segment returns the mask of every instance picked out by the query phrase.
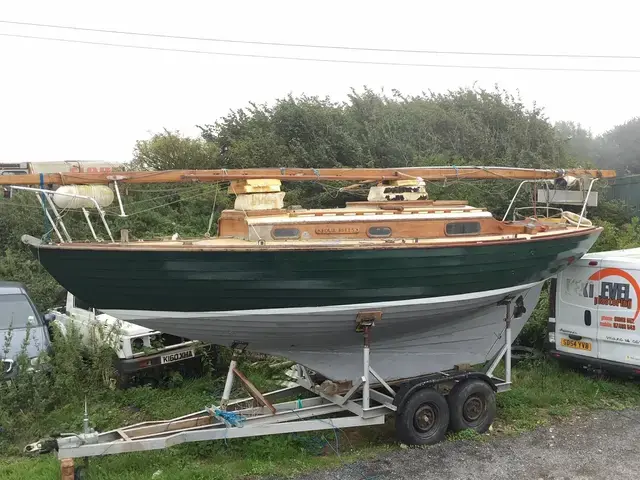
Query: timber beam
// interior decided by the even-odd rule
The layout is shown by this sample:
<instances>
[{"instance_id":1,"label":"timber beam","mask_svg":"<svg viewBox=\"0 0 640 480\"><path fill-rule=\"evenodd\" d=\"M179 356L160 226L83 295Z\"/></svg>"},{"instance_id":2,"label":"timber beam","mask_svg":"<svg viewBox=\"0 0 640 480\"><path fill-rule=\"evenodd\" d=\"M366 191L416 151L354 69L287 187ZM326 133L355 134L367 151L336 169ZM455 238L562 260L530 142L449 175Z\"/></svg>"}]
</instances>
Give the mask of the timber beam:
<instances>
[{"instance_id":1,"label":"timber beam","mask_svg":"<svg viewBox=\"0 0 640 480\"><path fill-rule=\"evenodd\" d=\"M117 180L119 184L137 184L198 182L209 183L243 180L318 181L393 181L419 178L424 180L469 179L551 180L569 175L576 177L612 178L616 175L614 170L580 169L536 169L496 167L464 166L462 167L418 167L396 168L328 168L324 169L300 168L260 168L238 169L195 170L141 171L125 171L121 172L30 174L0 176L0 185L30 185L49 184L62 185L107 184Z\"/></svg>"}]
</instances>

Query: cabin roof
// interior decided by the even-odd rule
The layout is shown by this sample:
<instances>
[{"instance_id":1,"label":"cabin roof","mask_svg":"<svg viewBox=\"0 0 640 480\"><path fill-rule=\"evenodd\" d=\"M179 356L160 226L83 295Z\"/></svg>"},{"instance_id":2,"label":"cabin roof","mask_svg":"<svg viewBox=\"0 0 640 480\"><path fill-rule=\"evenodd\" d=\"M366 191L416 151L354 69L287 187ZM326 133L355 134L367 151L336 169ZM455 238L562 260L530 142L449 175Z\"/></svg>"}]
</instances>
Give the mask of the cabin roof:
<instances>
[{"instance_id":1,"label":"cabin roof","mask_svg":"<svg viewBox=\"0 0 640 480\"><path fill-rule=\"evenodd\" d=\"M305 213L299 213L293 216L285 214L280 216L254 217L247 217L247 224L252 225L293 224L316 223L353 222L369 222L373 220L378 221L382 219L387 219L391 221L442 220L462 220L471 219L492 218L492 213L477 209L473 209L469 207L469 209L452 211L448 212L433 210L401 211L403 212L381 210L366 212L351 211L344 209L339 213L327 212L321 215L317 215L313 212Z\"/></svg>"}]
</instances>

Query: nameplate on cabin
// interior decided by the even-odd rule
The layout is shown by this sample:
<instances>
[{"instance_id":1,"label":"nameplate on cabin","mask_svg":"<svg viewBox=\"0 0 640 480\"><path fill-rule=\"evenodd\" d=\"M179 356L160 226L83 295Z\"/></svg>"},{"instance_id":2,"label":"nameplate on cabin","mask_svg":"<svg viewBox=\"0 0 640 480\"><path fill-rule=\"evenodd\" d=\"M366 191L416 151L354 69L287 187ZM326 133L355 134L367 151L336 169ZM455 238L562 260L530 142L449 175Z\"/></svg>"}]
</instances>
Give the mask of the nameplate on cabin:
<instances>
[{"instance_id":1,"label":"nameplate on cabin","mask_svg":"<svg viewBox=\"0 0 640 480\"><path fill-rule=\"evenodd\" d=\"M315 231L316 234L354 234L359 233L359 227L323 227L321 228L316 228Z\"/></svg>"}]
</instances>

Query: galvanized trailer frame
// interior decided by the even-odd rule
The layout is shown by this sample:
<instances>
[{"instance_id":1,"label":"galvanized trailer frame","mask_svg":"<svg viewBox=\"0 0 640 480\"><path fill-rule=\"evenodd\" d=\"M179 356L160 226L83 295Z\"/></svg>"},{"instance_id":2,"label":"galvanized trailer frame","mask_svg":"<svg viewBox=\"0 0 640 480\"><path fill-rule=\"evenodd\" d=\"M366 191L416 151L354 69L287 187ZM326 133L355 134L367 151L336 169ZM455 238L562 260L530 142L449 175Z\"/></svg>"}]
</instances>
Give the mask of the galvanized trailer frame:
<instances>
[{"instance_id":1,"label":"galvanized trailer frame","mask_svg":"<svg viewBox=\"0 0 640 480\"><path fill-rule=\"evenodd\" d=\"M257 393L251 398L228 401L235 375L242 375L237 371L235 355L231 363L220 407L212 407L166 421L149 421L100 433L89 428L88 417L85 410L84 433L67 434L55 439L41 440L25 447L26 453L42 453L55 449L59 459L100 456L130 452L164 449L179 444L198 441L215 440L343 428L384 424L386 415L397 412L399 403L396 397L398 385L412 385L411 390L455 383L470 378L481 378L491 385L495 393L509 390L511 386L511 301L506 301L505 328L503 332L504 344L494 358L479 372L455 370L434 373L395 384L396 389L384 381L369 364L370 333L375 321L364 321L362 327L364 333L363 360L363 375L354 381L345 393L336 393L332 382L317 384L312 375L304 366L296 365L296 385L261 395ZM505 361L505 379L494 377L494 371L503 357ZM271 404L279 399L294 397L301 392L310 392L316 395L311 398L300 398ZM254 387L248 382L249 391ZM255 406L256 401L263 404Z\"/></svg>"}]
</instances>

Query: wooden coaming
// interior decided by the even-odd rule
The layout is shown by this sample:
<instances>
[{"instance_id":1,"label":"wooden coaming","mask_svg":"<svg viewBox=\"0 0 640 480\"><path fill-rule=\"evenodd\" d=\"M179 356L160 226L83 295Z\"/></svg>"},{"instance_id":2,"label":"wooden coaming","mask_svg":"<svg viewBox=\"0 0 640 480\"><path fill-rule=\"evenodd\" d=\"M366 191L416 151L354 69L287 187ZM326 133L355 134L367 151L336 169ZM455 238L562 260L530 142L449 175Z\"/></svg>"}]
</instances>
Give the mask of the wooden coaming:
<instances>
[{"instance_id":1,"label":"wooden coaming","mask_svg":"<svg viewBox=\"0 0 640 480\"><path fill-rule=\"evenodd\" d=\"M223 238L252 239L255 235L268 241L275 238L270 234L273 228L294 228L300 231L299 239L306 240L338 239L347 240L370 239L369 231L370 227L389 227L392 231L388 238L399 239L416 239L447 238L446 227L447 223L469 221L480 222L481 232L466 237L525 233L532 234L545 230L544 225L528 226L522 223L505 223L490 217L477 215L485 210L464 206L463 208L452 206L448 208L429 207L412 210L351 209L284 211L273 210L261 215L257 212L243 212L232 210L223 212L219 221L219 236ZM441 218L431 219L420 218L406 219L407 214L445 214ZM273 223L266 221L254 224L252 219L265 219L270 217L274 218ZM446 214L456 214L455 217L447 218ZM322 221L322 217L327 217L326 223ZM306 220L313 216L313 222Z\"/></svg>"}]
</instances>

